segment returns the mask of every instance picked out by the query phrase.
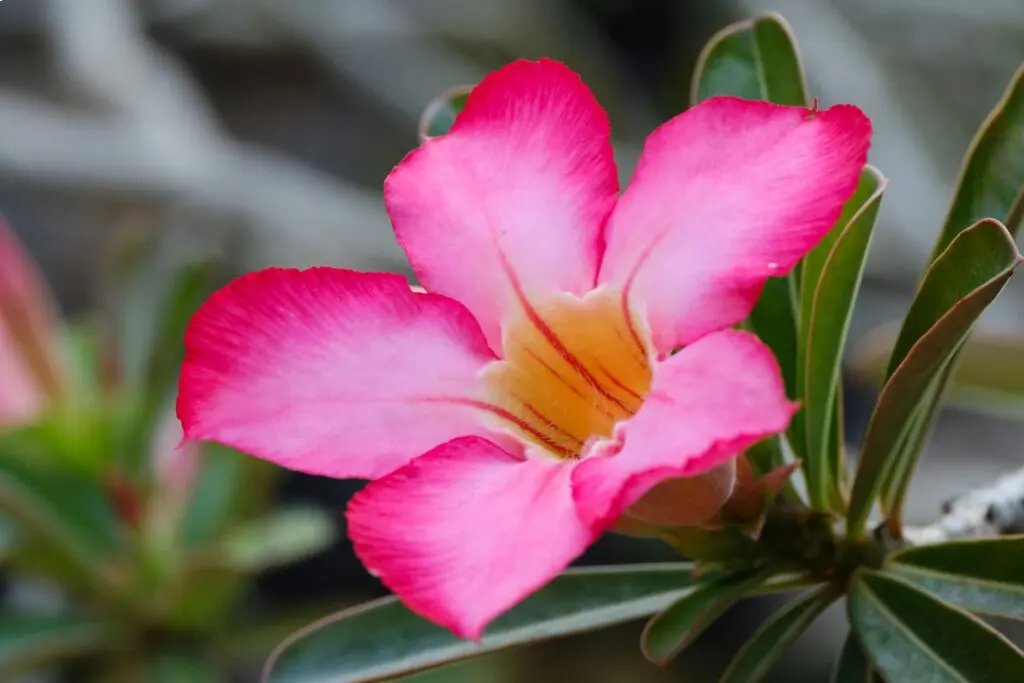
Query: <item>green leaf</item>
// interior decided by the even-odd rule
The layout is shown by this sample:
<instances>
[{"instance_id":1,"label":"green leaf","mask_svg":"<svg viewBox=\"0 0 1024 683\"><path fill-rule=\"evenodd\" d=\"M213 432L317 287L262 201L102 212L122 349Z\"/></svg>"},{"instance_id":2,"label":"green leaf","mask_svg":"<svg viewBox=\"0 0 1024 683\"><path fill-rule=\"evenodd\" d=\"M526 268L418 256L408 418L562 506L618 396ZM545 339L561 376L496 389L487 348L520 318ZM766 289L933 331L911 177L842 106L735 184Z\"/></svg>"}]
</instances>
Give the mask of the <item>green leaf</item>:
<instances>
[{"instance_id":1,"label":"green leaf","mask_svg":"<svg viewBox=\"0 0 1024 683\"><path fill-rule=\"evenodd\" d=\"M570 570L496 620L488 628L480 644L457 638L447 630L417 617L393 597L330 616L294 634L277 649L267 666L266 683L359 683L386 679L527 642L595 629L643 617L664 608L697 585L692 565L685 563Z\"/></svg>"},{"instance_id":2,"label":"green leaf","mask_svg":"<svg viewBox=\"0 0 1024 683\"><path fill-rule=\"evenodd\" d=\"M190 493L181 524L181 535L183 544L190 549L199 548L214 541L231 522L257 513L263 509L269 483L279 474L279 469L253 457L214 443L203 444L202 465Z\"/></svg>"},{"instance_id":3,"label":"green leaf","mask_svg":"<svg viewBox=\"0 0 1024 683\"><path fill-rule=\"evenodd\" d=\"M229 566L243 572L255 572L296 561L321 551L336 539L336 527L323 509L308 507L294 507L274 511L260 518L247 521L228 532L219 549L220 558Z\"/></svg>"},{"instance_id":4,"label":"green leaf","mask_svg":"<svg viewBox=\"0 0 1024 683\"><path fill-rule=\"evenodd\" d=\"M36 543L44 543L56 553L95 580L107 580L112 563L122 548L122 538L116 514L105 492L94 479L45 465L33 466L4 451L3 441L0 437L0 508L26 532L26 539Z\"/></svg>"},{"instance_id":5,"label":"green leaf","mask_svg":"<svg viewBox=\"0 0 1024 683\"><path fill-rule=\"evenodd\" d=\"M219 282L217 255L221 247L202 234L181 230L158 230L158 226L131 222L115 236L103 272L106 279L102 284L107 321L104 347L110 381L128 400L130 418L117 445L116 456L129 474L141 481L145 475L154 430L172 399L184 351L183 338L189 319Z\"/></svg>"},{"instance_id":6,"label":"green leaf","mask_svg":"<svg viewBox=\"0 0 1024 683\"><path fill-rule=\"evenodd\" d=\"M158 422L174 394L179 370L184 357L184 335L189 320L212 289L214 268L212 260L182 264L168 277L167 290L157 309L157 317L138 391L138 404L133 423L134 429L125 443L123 457L133 471L141 464L147 462L153 434Z\"/></svg>"},{"instance_id":7,"label":"green leaf","mask_svg":"<svg viewBox=\"0 0 1024 683\"><path fill-rule=\"evenodd\" d=\"M798 296L793 287L794 276L790 275L783 278L769 278L747 321L751 329L772 350L779 362L787 394L795 397L797 390L798 340L795 302ZM799 457L803 457L803 439L798 443L792 442Z\"/></svg>"},{"instance_id":8,"label":"green leaf","mask_svg":"<svg viewBox=\"0 0 1024 683\"><path fill-rule=\"evenodd\" d=\"M901 577L937 595L947 602L981 613L1019 619L1024 619L1024 535L998 538L965 540L913 548L895 554L887 559L887 568Z\"/></svg>"},{"instance_id":9,"label":"green leaf","mask_svg":"<svg viewBox=\"0 0 1024 683\"><path fill-rule=\"evenodd\" d=\"M968 334L981 314L1006 284L1020 258L1011 236L998 221L984 219L959 236L930 268L908 313L894 351L889 374L869 422L852 491L847 523L848 532L855 537L861 534L886 470L901 465L893 462L912 419L932 384Z\"/></svg>"},{"instance_id":10,"label":"green leaf","mask_svg":"<svg viewBox=\"0 0 1024 683\"><path fill-rule=\"evenodd\" d=\"M839 220L823 241L805 257L802 272L802 303L798 382L804 408L803 419L806 442L804 464L810 502L817 509L829 509L829 500L840 500L839 477L845 466L842 457L842 435L831 433L839 414L836 397L841 394L840 379L841 363L848 329L860 285L878 211L887 180L875 169L868 165L863 171L856 192L845 204Z\"/></svg>"},{"instance_id":11,"label":"green leaf","mask_svg":"<svg viewBox=\"0 0 1024 683\"><path fill-rule=\"evenodd\" d=\"M830 683L873 683L877 680L877 676L874 672L870 663L853 633L850 633L847 637L840 653L836 660L830 679Z\"/></svg>"},{"instance_id":12,"label":"green leaf","mask_svg":"<svg viewBox=\"0 0 1024 683\"><path fill-rule=\"evenodd\" d=\"M221 683L224 679L211 664L193 656L182 654L165 654L156 658L152 663L152 669L145 683Z\"/></svg>"},{"instance_id":13,"label":"green leaf","mask_svg":"<svg viewBox=\"0 0 1024 683\"><path fill-rule=\"evenodd\" d=\"M910 348L920 339L939 314L955 305L956 297L973 285L977 286L986 274L994 274L998 267L1000 250L1007 262L1015 255L1019 258L1011 235L999 241L993 232L993 242L1011 243L1008 250L1004 244L993 246L990 252L984 253L985 245L980 243L973 253L965 251L960 264L946 259L946 255L934 263L926 275L906 317L894 346L886 376L891 376L897 366L905 360ZM900 438L896 453L884 475L880 489L882 511L892 532L898 538L900 534L902 506L917 464L929 438L943 396L967 337L965 334L938 374L933 378L921 397ZM947 263L947 268L939 269L939 263Z\"/></svg>"},{"instance_id":14,"label":"green leaf","mask_svg":"<svg viewBox=\"0 0 1024 683\"><path fill-rule=\"evenodd\" d=\"M641 638L641 648L647 660L660 665L666 665L729 609L768 578L769 574L762 570L753 570L727 575L698 587L655 616L647 623Z\"/></svg>"},{"instance_id":15,"label":"green leaf","mask_svg":"<svg viewBox=\"0 0 1024 683\"><path fill-rule=\"evenodd\" d=\"M1005 419L1020 419L1024 414L1024 342L1024 335L980 328L976 328L957 354L957 359L946 393L942 398L948 404L965 410L982 413ZM891 324L883 324L870 331L854 355L851 370L862 383L877 386L883 381L889 358L899 329Z\"/></svg>"},{"instance_id":16,"label":"green leaf","mask_svg":"<svg viewBox=\"0 0 1024 683\"><path fill-rule=\"evenodd\" d=\"M804 106L808 104L806 80L793 33L784 19L773 11L728 26L712 37L704 47L698 59L691 87L691 102L696 103L717 95L730 95L747 99L764 100L787 105Z\"/></svg>"},{"instance_id":17,"label":"green leaf","mask_svg":"<svg viewBox=\"0 0 1024 683\"><path fill-rule=\"evenodd\" d=\"M66 615L54 616L39 616L7 613L0 615L0 680L10 680L20 674L62 664L64 660L85 654L110 650L124 646L124 635L106 623L96 620Z\"/></svg>"},{"instance_id":18,"label":"green leaf","mask_svg":"<svg viewBox=\"0 0 1024 683\"><path fill-rule=\"evenodd\" d=\"M888 680L903 683L1004 683L1010 681L1024 681L1024 655L996 631L978 619L943 602L928 593L885 573L864 571L854 578L848 600L849 617L861 644L873 662Z\"/></svg>"},{"instance_id":19,"label":"green leaf","mask_svg":"<svg viewBox=\"0 0 1024 683\"><path fill-rule=\"evenodd\" d=\"M806 80L794 37L788 25L780 15L770 12L728 26L710 39L698 58L691 86L691 103L695 104L714 96L727 95L788 105L808 106ZM772 350L779 361L788 395L797 396L799 281L798 269L784 278L769 278L747 322L752 329ZM803 417L799 412L794 418L790 434L800 435L790 440L797 457L804 458Z\"/></svg>"},{"instance_id":20,"label":"green leaf","mask_svg":"<svg viewBox=\"0 0 1024 683\"><path fill-rule=\"evenodd\" d=\"M1024 65L1014 75L1003 97L987 118L976 135L965 157L947 218L933 252L932 260L936 260L958 234L972 224L986 217L994 217L1006 222L1011 229L1017 229L1011 218L1012 208L1024 188Z\"/></svg>"},{"instance_id":21,"label":"green leaf","mask_svg":"<svg viewBox=\"0 0 1024 683\"><path fill-rule=\"evenodd\" d=\"M469 95L474 86L464 85L447 90L429 103L421 115L418 129L421 142L448 133L455 121L457 116L464 108Z\"/></svg>"},{"instance_id":22,"label":"green leaf","mask_svg":"<svg viewBox=\"0 0 1024 683\"><path fill-rule=\"evenodd\" d=\"M69 390L69 404L86 404L99 401L102 393L103 375L101 364L102 354L94 320L65 322L58 349Z\"/></svg>"},{"instance_id":23,"label":"green leaf","mask_svg":"<svg viewBox=\"0 0 1024 683\"><path fill-rule=\"evenodd\" d=\"M8 458L22 462L49 466L95 479L105 470L111 459L110 448L116 423L115 414L111 407L99 402L95 396L61 403L51 407L34 422L7 429L0 427L0 459Z\"/></svg>"},{"instance_id":24,"label":"green leaf","mask_svg":"<svg viewBox=\"0 0 1024 683\"><path fill-rule=\"evenodd\" d=\"M755 683L763 679L786 651L826 608L839 597L834 588L827 585L810 592L781 609L767 621L762 626L743 647L720 679L720 683Z\"/></svg>"}]
</instances>

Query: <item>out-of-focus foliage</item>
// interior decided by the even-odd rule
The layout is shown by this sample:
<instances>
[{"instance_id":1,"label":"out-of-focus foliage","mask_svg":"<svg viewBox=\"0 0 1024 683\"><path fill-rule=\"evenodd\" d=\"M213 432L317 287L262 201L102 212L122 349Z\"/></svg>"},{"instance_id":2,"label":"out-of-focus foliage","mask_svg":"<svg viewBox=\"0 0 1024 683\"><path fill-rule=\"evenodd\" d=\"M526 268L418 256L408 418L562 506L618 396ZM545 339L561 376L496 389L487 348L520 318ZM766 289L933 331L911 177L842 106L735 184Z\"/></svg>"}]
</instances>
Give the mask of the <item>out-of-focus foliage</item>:
<instances>
[{"instance_id":1,"label":"out-of-focus foliage","mask_svg":"<svg viewBox=\"0 0 1024 683\"><path fill-rule=\"evenodd\" d=\"M12 605L0 611L0 675L59 669L73 662L87 681L219 681L234 666L254 653L221 651L227 635L237 640L253 629L275 628L273 623L245 616L241 604L257 572L315 553L334 538L334 524L315 508L266 510L273 470L257 460L218 446L180 445L182 433L171 411L175 375L182 358L185 321L223 275L210 254L174 252L159 240L122 242L114 246L117 267L109 278L107 315L70 323L58 321L44 282L8 230L0 225L0 356L6 360L5 377L21 377L21 385L0 384L1 406L15 406L11 393L35 386L38 399L30 409L0 411L0 522L4 531L3 563L14 591L37 585L57 606L54 612Z\"/></svg>"}]
</instances>

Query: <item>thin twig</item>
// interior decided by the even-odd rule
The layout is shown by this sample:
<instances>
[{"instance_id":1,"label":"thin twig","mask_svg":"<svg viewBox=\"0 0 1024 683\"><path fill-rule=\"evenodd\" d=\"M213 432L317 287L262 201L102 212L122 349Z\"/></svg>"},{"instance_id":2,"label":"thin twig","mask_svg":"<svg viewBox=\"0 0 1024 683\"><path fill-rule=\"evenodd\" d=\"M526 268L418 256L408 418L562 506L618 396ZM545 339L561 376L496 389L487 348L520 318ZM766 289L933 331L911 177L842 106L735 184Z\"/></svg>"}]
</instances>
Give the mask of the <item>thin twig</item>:
<instances>
[{"instance_id":1,"label":"thin twig","mask_svg":"<svg viewBox=\"0 0 1024 683\"><path fill-rule=\"evenodd\" d=\"M913 545L932 544L958 539L991 537L1024 533L1024 467L1014 472L1003 476L989 485L969 492L944 504L941 517L935 522L926 526L903 528L904 539Z\"/></svg>"}]
</instances>

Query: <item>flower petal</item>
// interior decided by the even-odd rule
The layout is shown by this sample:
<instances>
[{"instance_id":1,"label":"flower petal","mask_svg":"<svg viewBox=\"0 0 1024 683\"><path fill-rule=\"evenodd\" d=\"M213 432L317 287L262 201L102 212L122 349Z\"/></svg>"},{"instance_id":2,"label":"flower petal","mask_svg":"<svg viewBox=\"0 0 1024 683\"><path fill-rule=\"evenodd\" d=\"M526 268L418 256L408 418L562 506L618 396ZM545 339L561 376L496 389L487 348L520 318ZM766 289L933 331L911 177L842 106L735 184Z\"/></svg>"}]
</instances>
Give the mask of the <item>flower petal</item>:
<instances>
[{"instance_id":1,"label":"flower petal","mask_svg":"<svg viewBox=\"0 0 1024 683\"><path fill-rule=\"evenodd\" d=\"M1 320L0 322L0 432L4 427L16 425L32 421L46 408L47 398L24 360L16 343Z\"/></svg>"},{"instance_id":2,"label":"flower petal","mask_svg":"<svg viewBox=\"0 0 1024 683\"><path fill-rule=\"evenodd\" d=\"M614 439L595 446L595 452L580 463L573 475L574 495L583 519L603 527L614 523L618 516L662 480L700 475L724 463L761 438L785 430L796 407L786 399L782 378L776 360L768 348L750 333L728 330L708 335L656 366L652 388L636 417L618 426Z\"/></svg>"},{"instance_id":3,"label":"flower petal","mask_svg":"<svg viewBox=\"0 0 1024 683\"><path fill-rule=\"evenodd\" d=\"M177 408L187 439L215 440L296 470L338 477L375 478L399 467L426 451L457 436L484 433L477 414L464 400L476 391L478 370L493 357L474 318L460 304L439 295L413 293L404 278L396 275L360 273L326 267L307 270L271 269L241 277L210 298L189 325Z\"/></svg>"},{"instance_id":4,"label":"flower petal","mask_svg":"<svg viewBox=\"0 0 1024 683\"><path fill-rule=\"evenodd\" d=\"M60 365L58 350L59 341L58 334L59 322L56 303L43 275L29 253L21 244L12 229L0 218L0 326L4 326L2 343L7 347L4 354L12 354L8 362L18 362L28 374L28 380L42 393L37 402L48 404L65 390L66 378ZM16 378L11 380L12 384L18 382ZM14 389L0 390L8 393Z\"/></svg>"},{"instance_id":5,"label":"flower petal","mask_svg":"<svg viewBox=\"0 0 1024 683\"><path fill-rule=\"evenodd\" d=\"M474 436L445 443L393 473L374 482L352 499L347 510L348 530L356 552L369 571L377 575L413 611L465 637L478 639L488 623L558 574L594 540L597 534L579 519L573 502L570 480L575 461L534 458L517 459L489 441Z\"/></svg>"},{"instance_id":6,"label":"flower petal","mask_svg":"<svg viewBox=\"0 0 1024 683\"><path fill-rule=\"evenodd\" d=\"M609 120L579 77L559 62L519 60L486 77L472 92L449 134L431 140L409 155L391 174L385 184L384 199L397 236L419 278L428 289L459 299L475 314L494 350L501 348L500 326L506 311L518 304L518 297L537 292L561 291L581 295L593 287L600 256L601 230L618 194L618 181L611 147Z\"/></svg>"},{"instance_id":7,"label":"flower petal","mask_svg":"<svg viewBox=\"0 0 1024 683\"><path fill-rule=\"evenodd\" d=\"M632 181L609 220L606 234L608 246L598 280L626 287L631 303L647 313L656 348L665 354L708 333L735 324L748 315L767 277L783 275L835 224L845 200L852 194L867 158L871 129L869 120L854 106L836 106L823 112L723 97L706 100L661 126L648 139Z\"/></svg>"}]
</instances>

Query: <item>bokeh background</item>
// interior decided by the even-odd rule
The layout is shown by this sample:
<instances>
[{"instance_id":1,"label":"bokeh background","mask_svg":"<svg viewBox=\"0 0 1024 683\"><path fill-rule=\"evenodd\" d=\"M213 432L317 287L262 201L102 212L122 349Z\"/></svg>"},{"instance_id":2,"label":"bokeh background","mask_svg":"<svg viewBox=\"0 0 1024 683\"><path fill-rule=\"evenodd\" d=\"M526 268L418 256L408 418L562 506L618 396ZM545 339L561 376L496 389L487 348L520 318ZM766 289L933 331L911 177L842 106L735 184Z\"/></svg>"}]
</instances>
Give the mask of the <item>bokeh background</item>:
<instances>
[{"instance_id":1,"label":"bokeh background","mask_svg":"<svg viewBox=\"0 0 1024 683\"><path fill-rule=\"evenodd\" d=\"M197 252L215 255L227 273L238 273L268 265L332 265L357 269L409 272L383 211L379 189L386 174L417 143L416 122L424 106L441 90L470 82L513 58L551 56L579 71L609 111L622 175L627 178L647 132L685 107L691 70L702 43L727 23L764 10L779 10L791 24L805 59L812 94L828 104L855 102L872 117L876 132L871 161L890 178L851 340L854 350L870 343L873 328L902 314L947 208L949 193L970 139L1024 58L1024 5L1018 0L721 0L99 0L4 0L0 5L0 211L38 260L68 319L102 313L111 251L127 240L147 239L170 261ZM639 624L518 650L421 677L421 681L711 682L770 604L754 602L727 616L667 672L646 664L635 645ZM995 416L954 409L944 413L910 505L911 522L932 518L943 499L1023 463L1019 414L1012 409ZM359 564L343 539L315 557L262 574L248 601L274 606L322 601L325 609L383 594ZM832 614L803 640L775 675L774 681L823 681L843 633L841 614ZM342 509L358 484L288 475L274 485L276 500L324 505L343 533ZM983 328L1014 340L1024 326L1024 291L1014 282L984 320ZM609 537L586 555L584 563L640 561L669 557L660 547ZM856 448L873 390L853 373L848 383L849 441ZM257 663L238 670L238 681L255 680Z\"/></svg>"}]
</instances>

